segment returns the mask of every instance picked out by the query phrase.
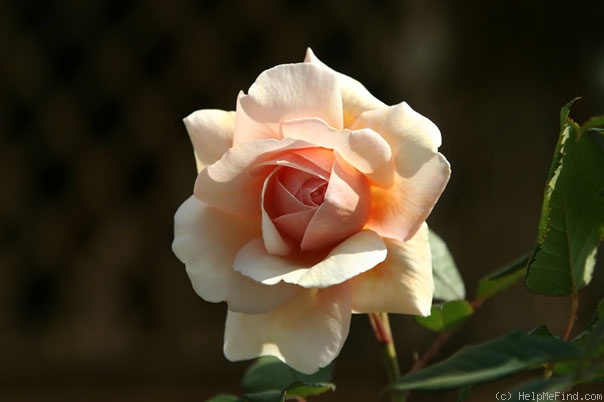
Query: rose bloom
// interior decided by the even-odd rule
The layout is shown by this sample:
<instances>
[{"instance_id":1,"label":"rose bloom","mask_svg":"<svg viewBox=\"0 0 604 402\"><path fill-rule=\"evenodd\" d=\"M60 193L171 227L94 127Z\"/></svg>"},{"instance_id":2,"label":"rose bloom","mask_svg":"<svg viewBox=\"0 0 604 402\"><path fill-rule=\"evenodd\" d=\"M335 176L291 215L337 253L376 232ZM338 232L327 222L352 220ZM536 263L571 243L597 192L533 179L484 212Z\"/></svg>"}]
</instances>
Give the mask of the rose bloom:
<instances>
[{"instance_id":1,"label":"rose bloom","mask_svg":"<svg viewBox=\"0 0 604 402\"><path fill-rule=\"evenodd\" d=\"M326 66L309 49L303 63L280 65L263 72L246 93L239 93L235 111L199 110L183 119L194 148L198 174L193 195L180 206L175 217L174 253L184 263L195 292L208 302L228 302L224 346L225 357L234 361L266 355L275 356L302 373L312 373L334 361L348 335L352 313L388 312L429 316L434 288L426 219L449 180L450 164L437 150L442 141L438 127L404 103L389 107L377 99L359 82Z\"/></svg>"}]
</instances>

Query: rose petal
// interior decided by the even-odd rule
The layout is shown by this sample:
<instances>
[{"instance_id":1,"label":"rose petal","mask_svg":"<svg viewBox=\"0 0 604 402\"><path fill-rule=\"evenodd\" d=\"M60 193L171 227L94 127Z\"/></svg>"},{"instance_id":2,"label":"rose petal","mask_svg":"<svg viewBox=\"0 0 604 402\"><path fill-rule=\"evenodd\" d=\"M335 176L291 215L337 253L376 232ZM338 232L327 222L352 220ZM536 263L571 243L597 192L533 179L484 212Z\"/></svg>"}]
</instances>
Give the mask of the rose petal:
<instances>
[{"instance_id":1,"label":"rose petal","mask_svg":"<svg viewBox=\"0 0 604 402\"><path fill-rule=\"evenodd\" d=\"M315 165L324 172L323 176L319 171L315 171L316 175L323 178L328 178L333 166L334 160L334 155L332 150L328 149L313 147L314 148L298 149L292 152L307 160L311 163Z\"/></svg>"},{"instance_id":2,"label":"rose petal","mask_svg":"<svg viewBox=\"0 0 604 402\"><path fill-rule=\"evenodd\" d=\"M263 169L256 169L255 166L260 165L286 151L307 148L312 145L304 142L289 139L279 140L268 139L248 142L228 150L220 160L201 171L198 176L195 184L194 193L197 198L211 206L232 214L260 216L261 212L261 195L264 181L266 177L274 167L270 166L259 166Z\"/></svg>"},{"instance_id":3,"label":"rose petal","mask_svg":"<svg viewBox=\"0 0 604 402\"><path fill-rule=\"evenodd\" d=\"M317 208L312 208L308 210L286 214L273 219L274 225L278 228L280 232L289 236L299 244L303 239L309 223L315 214Z\"/></svg>"},{"instance_id":4,"label":"rose petal","mask_svg":"<svg viewBox=\"0 0 604 402\"><path fill-rule=\"evenodd\" d=\"M232 146L233 140L233 131L235 123L235 113L221 110L199 110L184 118L184 123L193 145L196 160L197 170L199 172L205 167L215 162Z\"/></svg>"},{"instance_id":5,"label":"rose petal","mask_svg":"<svg viewBox=\"0 0 604 402\"><path fill-rule=\"evenodd\" d=\"M266 251L271 254L285 256L290 254L294 250L295 246L289 241L282 236L275 226L265 207L266 203L266 196L267 190L274 182L273 177L279 172L276 168L266 180L262 192L262 236Z\"/></svg>"},{"instance_id":6,"label":"rose petal","mask_svg":"<svg viewBox=\"0 0 604 402\"><path fill-rule=\"evenodd\" d=\"M231 361L244 360L266 355L275 356L296 370L307 374L311 374L332 362L339 354L349 331L351 314L348 289L346 284L325 289L301 289L295 296L282 306L265 314L255 315L228 312L225 331L224 354Z\"/></svg>"},{"instance_id":7,"label":"rose petal","mask_svg":"<svg viewBox=\"0 0 604 402\"><path fill-rule=\"evenodd\" d=\"M315 253L304 253L284 258L268 254L264 247L262 239L256 238L240 249L235 258L234 269L242 274L267 285L273 285L282 281L298 285L307 288L323 288L339 284L374 267L386 258L387 251L383 239L373 231L363 230L348 238L333 249L327 256Z\"/></svg>"},{"instance_id":8,"label":"rose petal","mask_svg":"<svg viewBox=\"0 0 604 402\"><path fill-rule=\"evenodd\" d=\"M388 255L385 261L374 268L349 280L352 293L352 304L354 312L367 313L379 311L384 312L421 315L425 316L429 315L432 301L434 287L432 273L432 267L427 225L423 224L414 236L406 242L401 242L391 239L384 239L388 249Z\"/></svg>"},{"instance_id":9,"label":"rose petal","mask_svg":"<svg viewBox=\"0 0 604 402\"><path fill-rule=\"evenodd\" d=\"M382 235L403 241L409 239L426 219L443 191L449 179L451 171L448 160L436 150L441 143L440 131L431 121L411 109L405 102L395 106L365 112L353 123L353 128L369 127L385 138L392 147L396 173L393 187L389 189L372 188L372 211L368 226Z\"/></svg>"},{"instance_id":10,"label":"rose petal","mask_svg":"<svg viewBox=\"0 0 604 402\"><path fill-rule=\"evenodd\" d=\"M289 152L283 153L278 155L273 159L262 163L256 164L254 170L261 169L266 166L281 166L294 168L327 180L334 161L333 151L320 148L308 148L306 149L294 149ZM253 170L251 174L256 174Z\"/></svg>"},{"instance_id":11,"label":"rose petal","mask_svg":"<svg viewBox=\"0 0 604 402\"><path fill-rule=\"evenodd\" d=\"M281 170L278 176L279 181L281 182L284 188L302 202L305 203L303 197L299 197L300 193L303 192L306 187L306 183L310 180L314 180L317 179L317 176L297 169L286 168ZM318 178L323 182L327 180Z\"/></svg>"},{"instance_id":12,"label":"rose petal","mask_svg":"<svg viewBox=\"0 0 604 402\"><path fill-rule=\"evenodd\" d=\"M336 150L346 161L368 177L373 184L383 187L389 187L392 183L394 170L391 158L392 154L389 144L378 134L370 129L363 129L352 131L346 129L338 130L328 127L321 119L306 118L287 121L281 124L283 138L291 138L306 141L320 147Z\"/></svg>"},{"instance_id":13,"label":"rose petal","mask_svg":"<svg viewBox=\"0 0 604 402\"><path fill-rule=\"evenodd\" d=\"M322 204L324 199L324 193L327 186L327 181L317 178L310 178L303 183L296 194L296 198L297 197L306 205L318 206Z\"/></svg>"},{"instance_id":14,"label":"rose petal","mask_svg":"<svg viewBox=\"0 0 604 402\"><path fill-rule=\"evenodd\" d=\"M310 222L300 246L302 250L310 250L323 248L336 243L357 232L366 224L370 215L371 206L370 187L365 177L358 171L337 156L325 194L323 205L319 206L314 216Z\"/></svg>"},{"instance_id":15,"label":"rose petal","mask_svg":"<svg viewBox=\"0 0 604 402\"><path fill-rule=\"evenodd\" d=\"M428 155L436 152L441 143L441 135L437 126L427 118L416 112L405 102L397 105L365 112L360 115L353 125L353 129L370 128L380 134L391 146L397 172L402 176L409 177L413 175L416 170L420 168Z\"/></svg>"},{"instance_id":16,"label":"rose petal","mask_svg":"<svg viewBox=\"0 0 604 402\"><path fill-rule=\"evenodd\" d=\"M450 166L447 160L439 153L433 153L415 173L412 177L406 178L396 174L393 186L389 189L384 189L377 187L371 187L371 193L372 203L370 215L366 227L376 231L382 236L404 241L413 236L420 226L428 217L443 191L448 181L450 174Z\"/></svg>"},{"instance_id":17,"label":"rose petal","mask_svg":"<svg viewBox=\"0 0 604 402\"><path fill-rule=\"evenodd\" d=\"M184 263L191 282L197 294L205 300L211 302L227 301L230 310L251 313L261 313L271 310L289 299L295 292L298 287L282 283L274 286L267 286L248 278L233 270L234 257L238 250L252 238L258 235L258 221L254 219L244 219L226 214L213 208L208 207L193 197L191 197L180 206L175 216L175 235L172 248L176 256Z\"/></svg>"},{"instance_id":18,"label":"rose petal","mask_svg":"<svg viewBox=\"0 0 604 402\"><path fill-rule=\"evenodd\" d=\"M316 117L324 120L333 127L339 128L343 127L342 114L342 101L340 97L338 77L331 71L316 65L307 63L280 65L265 71L261 74L250 88L247 95L240 95L236 109L237 117L233 144L238 145L248 141L270 138L279 138L278 122L301 117Z\"/></svg>"},{"instance_id":19,"label":"rose petal","mask_svg":"<svg viewBox=\"0 0 604 402\"><path fill-rule=\"evenodd\" d=\"M344 127L351 127L352 124L362 112L369 110L386 107L386 105L375 97L358 81L344 74L335 71L319 60L309 47L306 54L305 62L318 65L337 74L340 82L340 92L344 113Z\"/></svg>"},{"instance_id":20,"label":"rose petal","mask_svg":"<svg viewBox=\"0 0 604 402\"><path fill-rule=\"evenodd\" d=\"M271 189L271 194L269 202L264 204L272 218L284 215L301 212L305 212L316 208L305 204L295 197L281 182L278 178L276 178Z\"/></svg>"}]
</instances>

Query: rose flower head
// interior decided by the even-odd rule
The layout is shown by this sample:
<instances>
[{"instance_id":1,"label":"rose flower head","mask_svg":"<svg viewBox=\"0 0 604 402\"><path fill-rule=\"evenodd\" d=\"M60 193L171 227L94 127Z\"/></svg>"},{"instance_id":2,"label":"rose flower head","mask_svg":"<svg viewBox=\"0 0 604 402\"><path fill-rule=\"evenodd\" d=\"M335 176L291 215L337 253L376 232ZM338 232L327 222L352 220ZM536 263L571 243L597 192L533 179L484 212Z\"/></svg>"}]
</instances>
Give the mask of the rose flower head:
<instances>
[{"instance_id":1,"label":"rose flower head","mask_svg":"<svg viewBox=\"0 0 604 402\"><path fill-rule=\"evenodd\" d=\"M406 102L391 107L376 99L361 83L324 65L309 49L303 63L279 65L261 73L247 92L238 94L235 111L197 110L183 120L193 145L198 174L192 196L181 205L175 216L174 254L184 263L195 292L207 302L226 302L228 306L224 344L225 357L234 361L272 354L300 372L312 373L334 361L348 335L352 313L388 312L429 316L434 291L428 229L425 221L449 180L450 164L437 150L441 143L440 130L430 120L414 111Z\"/></svg>"}]
</instances>

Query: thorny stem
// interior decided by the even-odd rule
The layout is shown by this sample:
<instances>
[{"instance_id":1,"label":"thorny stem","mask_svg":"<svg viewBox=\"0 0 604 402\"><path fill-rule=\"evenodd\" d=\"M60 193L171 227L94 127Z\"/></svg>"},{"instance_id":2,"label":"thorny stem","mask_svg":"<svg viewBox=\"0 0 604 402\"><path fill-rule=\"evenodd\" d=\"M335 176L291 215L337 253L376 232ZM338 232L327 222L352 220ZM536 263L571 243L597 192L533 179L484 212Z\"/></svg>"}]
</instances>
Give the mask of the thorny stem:
<instances>
[{"instance_id":1,"label":"thorny stem","mask_svg":"<svg viewBox=\"0 0 604 402\"><path fill-rule=\"evenodd\" d=\"M368 316L376 338L378 342L382 347L385 362L388 375L389 382L392 383L400 377L400 370L397 358L395 345L393 341L388 314L386 313L370 313ZM406 396L402 393L398 391L391 391L391 402L406 402Z\"/></svg>"}]
</instances>

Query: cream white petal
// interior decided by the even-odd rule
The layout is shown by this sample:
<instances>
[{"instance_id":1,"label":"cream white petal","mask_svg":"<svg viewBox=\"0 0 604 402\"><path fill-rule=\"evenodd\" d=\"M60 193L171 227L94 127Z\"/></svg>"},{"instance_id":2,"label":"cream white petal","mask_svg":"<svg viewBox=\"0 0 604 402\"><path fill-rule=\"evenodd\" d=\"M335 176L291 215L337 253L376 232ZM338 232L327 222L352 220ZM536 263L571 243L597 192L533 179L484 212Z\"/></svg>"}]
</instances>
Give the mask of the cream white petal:
<instances>
[{"instance_id":1,"label":"cream white petal","mask_svg":"<svg viewBox=\"0 0 604 402\"><path fill-rule=\"evenodd\" d=\"M198 173L205 167L217 161L233 144L233 131L235 123L235 113L227 111L210 109L195 111L184 119L184 123L193 145L197 168Z\"/></svg>"},{"instance_id":2,"label":"cream white petal","mask_svg":"<svg viewBox=\"0 0 604 402\"><path fill-rule=\"evenodd\" d=\"M263 284L272 285L282 282L295 284L307 288L325 288L339 284L366 271L370 270L386 259L387 250L382 238L373 231L363 230L350 237L331 250L329 254L325 256L317 253L305 253L299 256L292 256L285 258L267 253L261 238L256 238L245 245L237 254L234 265L236 271Z\"/></svg>"},{"instance_id":3,"label":"cream white petal","mask_svg":"<svg viewBox=\"0 0 604 402\"><path fill-rule=\"evenodd\" d=\"M405 177L411 176L421 165L429 154L436 152L441 143L441 134L437 126L427 118L413 110L407 103L403 103L385 108L373 110L362 113L352 126L353 129L370 128L380 134L391 146L396 167L399 174Z\"/></svg>"},{"instance_id":4,"label":"cream white petal","mask_svg":"<svg viewBox=\"0 0 604 402\"><path fill-rule=\"evenodd\" d=\"M429 316L434 289L430 248L428 241L428 226L424 223L413 237L406 242L402 242L392 239L384 239L388 250L388 255L385 261L373 269L353 278L349 282L351 289L353 311L359 313L384 312Z\"/></svg>"},{"instance_id":5,"label":"cream white petal","mask_svg":"<svg viewBox=\"0 0 604 402\"><path fill-rule=\"evenodd\" d=\"M315 117L323 119L331 126L337 128L342 128L342 101L340 97L338 77L331 71L313 64L305 63L280 65L265 71L261 74L250 88L247 95L240 95L237 107L238 118L234 134L234 144L238 145L248 141L269 138L278 138L278 122L303 117Z\"/></svg>"},{"instance_id":6,"label":"cream white petal","mask_svg":"<svg viewBox=\"0 0 604 402\"><path fill-rule=\"evenodd\" d=\"M267 286L233 271L234 258L239 249L249 241L259 235L259 223L257 219L245 219L227 214L207 206L195 198L191 197L180 206L175 216L175 235L172 247L175 254L184 264L194 289L199 296L210 302L227 301L230 310L251 313L260 313L268 311L288 300L297 290L296 286L281 283L274 286Z\"/></svg>"},{"instance_id":7,"label":"cream white petal","mask_svg":"<svg viewBox=\"0 0 604 402\"><path fill-rule=\"evenodd\" d=\"M319 60L309 47L306 54L305 62L318 65L337 74L340 82L340 92L342 99L344 114L344 127L350 127L360 114L368 110L377 109L386 107L386 105L374 96L358 81L344 74L335 71Z\"/></svg>"},{"instance_id":8,"label":"cream white petal","mask_svg":"<svg viewBox=\"0 0 604 402\"><path fill-rule=\"evenodd\" d=\"M324 289L302 289L285 304L267 313L255 315L228 312L225 330L224 353L229 360L234 361L250 359L265 355L274 355L294 369L307 374L311 374L332 362L338 355L348 335L351 316L349 292L345 284Z\"/></svg>"}]
</instances>

